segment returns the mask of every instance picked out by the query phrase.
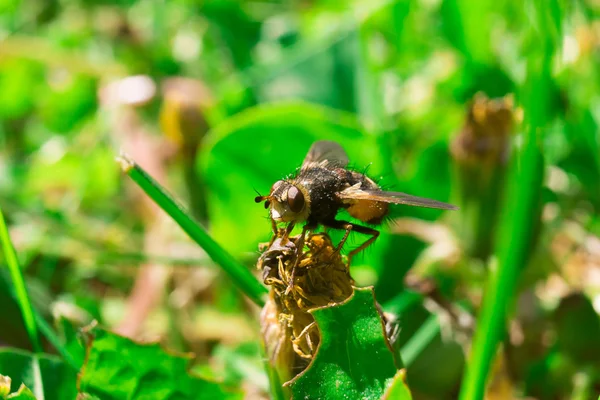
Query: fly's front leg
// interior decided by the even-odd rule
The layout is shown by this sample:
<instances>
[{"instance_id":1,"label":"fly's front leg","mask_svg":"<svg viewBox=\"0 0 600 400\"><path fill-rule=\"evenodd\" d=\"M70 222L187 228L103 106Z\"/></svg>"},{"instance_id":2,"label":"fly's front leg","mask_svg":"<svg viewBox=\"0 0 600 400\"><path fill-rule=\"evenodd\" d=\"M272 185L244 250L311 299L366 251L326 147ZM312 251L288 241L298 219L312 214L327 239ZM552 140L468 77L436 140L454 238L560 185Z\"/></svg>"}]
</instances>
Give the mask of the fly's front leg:
<instances>
[{"instance_id":1,"label":"fly's front leg","mask_svg":"<svg viewBox=\"0 0 600 400\"><path fill-rule=\"evenodd\" d=\"M274 219L270 218L272 229L273 231L273 235L268 244L267 249L271 248L271 247L277 238L278 233L278 229L276 221Z\"/></svg>"},{"instance_id":2,"label":"fly's front leg","mask_svg":"<svg viewBox=\"0 0 600 400\"><path fill-rule=\"evenodd\" d=\"M276 221L272 218L270 218L272 228L274 236L276 237L278 233L278 229Z\"/></svg>"},{"instance_id":3,"label":"fly's front leg","mask_svg":"<svg viewBox=\"0 0 600 400\"><path fill-rule=\"evenodd\" d=\"M302 232L299 238L295 244L296 249L291 270L290 277L288 284L288 288L286 290L286 294L292 290L294 286L295 274L296 268L298 264L303 253L303 249L305 241L305 237L308 230L313 228L307 224L303 228Z\"/></svg>"},{"instance_id":4,"label":"fly's front leg","mask_svg":"<svg viewBox=\"0 0 600 400\"><path fill-rule=\"evenodd\" d=\"M346 231L344 236L336 248L336 252L341 250L342 247L345 243L351 231L354 231L365 234L372 235L372 237L367 240L363 243L357 248L353 250L348 253L348 265L350 265L352 257L361 251L365 249L370 245L376 240L380 233L380 232L374 229L349 222L347 221L333 220L325 223L324 225L336 229L342 229Z\"/></svg>"},{"instance_id":5,"label":"fly's front leg","mask_svg":"<svg viewBox=\"0 0 600 400\"><path fill-rule=\"evenodd\" d=\"M284 233L281 239L281 245L284 246L287 242L292 231L295 225L295 223L294 222L290 222L286 228Z\"/></svg>"}]
</instances>

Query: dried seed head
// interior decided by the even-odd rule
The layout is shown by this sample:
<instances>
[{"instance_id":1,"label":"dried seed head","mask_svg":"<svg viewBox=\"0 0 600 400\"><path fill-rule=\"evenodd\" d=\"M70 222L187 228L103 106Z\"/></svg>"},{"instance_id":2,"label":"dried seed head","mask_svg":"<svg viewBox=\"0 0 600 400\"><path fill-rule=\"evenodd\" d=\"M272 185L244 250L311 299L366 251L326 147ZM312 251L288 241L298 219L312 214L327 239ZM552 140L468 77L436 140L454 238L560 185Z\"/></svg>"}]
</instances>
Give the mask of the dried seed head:
<instances>
[{"instance_id":1,"label":"dried seed head","mask_svg":"<svg viewBox=\"0 0 600 400\"><path fill-rule=\"evenodd\" d=\"M484 94L478 93L475 97L468 110L465 124L459 134L455 138L451 145L451 152L455 159L461 163L471 165L505 163L508 156L510 134L515 118L513 99L511 95L498 99L488 99Z\"/></svg>"},{"instance_id":2,"label":"dried seed head","mask_svg":"<svg viewBox=\"0 0 600 400\"><path fill-rule=\"evenodd\" d=\"M309 310L320 307L331 306L344 302L352 295L354 282L350 276L346 260L336 249L328 235L324 233L308 234L302 251L296 251L300 236L290 238L282 244L283 231L267 246L256 266L262 271L264 283L271 287L270 296L261 314L261 325L267 353L273 366L277 369L281 379L289 380L305 369L316 352L320 339L320 333L313 317ZM390 344L394 348L397 341L399 330L396 317L383 311L378 307L383 319ZM288 287L294 265L294 287Z\"/></svg>"},{"instance_id":3,"label":"dried seed head","mask_svg":"<svg viewBox=\"0 0 600 400\"><path fill-rule=\"evenodd\" d=\"M349 274L347 263L335 248L328 235L323 233L308 234L303 251L297 251L296 244L301 236L289 238L284 245L280 234L260 257L257 266L262 271L264 283L271 287L270 297L261 315L262 333L271 362L278 370L281 376L290 379L304 369L309 363L317 348L320 339L318 330L313 317L307 310L319 307L341 303L353 294L353 281ZM293 288L287 287L295 264L294 283Z\"/></svg>"}]
</instances>

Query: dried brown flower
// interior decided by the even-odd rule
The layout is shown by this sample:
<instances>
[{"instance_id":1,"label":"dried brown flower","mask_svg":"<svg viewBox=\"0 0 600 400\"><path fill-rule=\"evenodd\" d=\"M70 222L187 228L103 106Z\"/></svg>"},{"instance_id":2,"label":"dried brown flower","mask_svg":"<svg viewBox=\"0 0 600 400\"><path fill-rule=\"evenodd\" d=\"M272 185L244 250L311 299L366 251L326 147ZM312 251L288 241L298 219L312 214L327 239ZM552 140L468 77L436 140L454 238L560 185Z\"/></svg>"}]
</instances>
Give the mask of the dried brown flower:
<instances>
[{"instance_id":1,"label":"dried brown flower","mask_svg":"<svg viewBox=\"0 0 600 400\"><path fill-rule=\"evenodd\" d=\"M281 234L267 245L256 266L262 271L264 283L271 288L269 299L261 314L262 334L270 360L283 380L289 380L306 368L316 352L320 339L320 334L313 316L308 310L326 306L334 306L347 300L353 293L353 280L350 275L346 258L340 254L326 233L314 233L307 236L305 243L305 251L301 252L296 263L296 244L301 236L292 237L282 245ZM385 313L380 310L391 345L395 342L399 331L395 316ZM296 264L293 287L288 286L294 264Z\"/></svg>"},{"instance_id":2,"label":"dried brown flower","mask_svg":"<svg viewBox=\"0 0 600 400\"><path fill-rule=\"evenodd\" d=\"M457 161L468 165L473 164L477 165L481 163L504 164L508 156L510 135L515 118L513 109L514 103L512 95L497 99L489 99L484 94L478 93L473 100L468 110L465 124L460 133L455 138L451 145L451 153Z\"/></svg>"}]
</instances>

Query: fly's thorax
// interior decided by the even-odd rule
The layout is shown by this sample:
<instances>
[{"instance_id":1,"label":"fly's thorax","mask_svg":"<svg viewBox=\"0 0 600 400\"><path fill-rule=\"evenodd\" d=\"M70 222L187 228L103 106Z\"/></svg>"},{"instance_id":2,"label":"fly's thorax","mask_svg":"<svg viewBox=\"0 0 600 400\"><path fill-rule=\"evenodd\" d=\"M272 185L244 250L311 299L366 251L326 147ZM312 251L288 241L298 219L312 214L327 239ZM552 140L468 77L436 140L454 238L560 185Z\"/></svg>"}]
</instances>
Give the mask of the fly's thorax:
<instances>
[{"instance_id":1,"label":"fly's thorax","mask_svg":"<svg viewBox=\"0 0 600 400\"><path fill-rule=\"evenodd\" d=\"M376 190L380 190L380 186L373 180L364 174L354 171L350 171L350 187L360 182L360 189Z\"/></svg>"},{"instance_id":2,"label":"fly's thorax","mask_svg":"<svg viewBox=\"0 0 600 400\"><path fill-rule=\"evenodd\" d=\"M316 223L333 220L342 205L337 197L337 193L343 189L345 185L343 178L337 169L331 169L320 167L315 167L304 171L293 180L305 188L310 198L310 210L309 221Z\"/></svg>"},{"instance_id":3,"label":"fly's thorax","mask_svg":"<svg viewBox=\"0 0 600 400\"><path fill-rule=\"evenodd\" d=\"M307 220L310 213L310 197L307 188L299 182L294 182L286 180L279 180L273 186L270 195L270 211L272 219L278 222L302 222Z\"/></svg>"}]
</instances>

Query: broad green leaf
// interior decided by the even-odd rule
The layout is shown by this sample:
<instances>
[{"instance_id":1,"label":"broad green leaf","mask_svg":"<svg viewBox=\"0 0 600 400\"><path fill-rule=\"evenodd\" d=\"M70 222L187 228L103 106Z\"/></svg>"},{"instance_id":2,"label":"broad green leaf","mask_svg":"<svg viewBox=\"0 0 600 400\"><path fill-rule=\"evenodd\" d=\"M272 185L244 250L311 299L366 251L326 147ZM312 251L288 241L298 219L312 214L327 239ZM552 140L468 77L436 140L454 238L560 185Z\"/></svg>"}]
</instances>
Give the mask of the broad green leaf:
<instances>
[{"instance_id":1,"label":"broad green leaf","mask_svg":"<svg viewBox=\"0 0 600 400\"><path fill-rule=\"evenodd\" d=\"M7 348L5 349L0 349L0 375L4 375L10 377L12 381L11 391L17 391L18 386L22 383L32 390L36 397L48 400L56 399L60 400L65 399L73 399L76 395L76 372L59 359L53 356L47 355L37 355L17 349Z\"/></svg>"},{"instance_id":2,"label":"broad green leaf","mask_svg":"<svg viewBox=\"0 0 600 400\"><path fill-rule=\"evenodd\" d=\"M351 399L380 399L386 390L392 383L397 370L392 352L386 339L382 320L376 308L374 295L371 288L357 289L349 300L339 305L317 309L312 311L321 333L321 341L317 353L308 368L293 380L285 385L291 385L294 399L346 398Z\"/></svg>"},{"instance_id":3,"label":"broad green leaf","mask_svg":"<svg viewBox=\"0 0 600 400\"><path fill-rule=\"evenodd\" d=\"M233 399L242 398L240 393L225 390L220 384L193 376L188 372L189 356L174 355L167 352L156 343L146 344L138 344L131 340L106 331L102 329L96 328L91 332L94 336L89 347L87 362L80 374L79 386L80 391L104 399L140 399L144 398L179 399Z\"/></svg>"},{"instance_id":4,"label":"broad green leaf","mask_svg":"<svg viewBox=\"0 0 600 400\"><path fill-rule=\"evenodd\" d=\"M405 381L406 379L406 370L402 369L397 372L391 385L387 389L384 394L381 400L411 400L412 398L411 393Z\"/></svg>"},{"instance_id":5,"label":"broad green leaf","mask_svg":"<svg viewBox=\"0 0 600 400\"><path fill-rule=\"evenodd\" d=\"M235 255L245 252L255 252L258 241L267 241L270 234L270 225L266 218L268 214L262 206L254 203L255 192L268 193L274 182L297 170L312 143L318 140L333 140L339 142L349 154L351 166L361 170L369 166L369 174L377 179L384 167L374 136L366 134L353 116L308 104L296 103L258 106L241 113L227 120L208 134L208 141L203 147L199 156L208 189L208 203L213 237Z\"/></svg>"}]
</instances>

